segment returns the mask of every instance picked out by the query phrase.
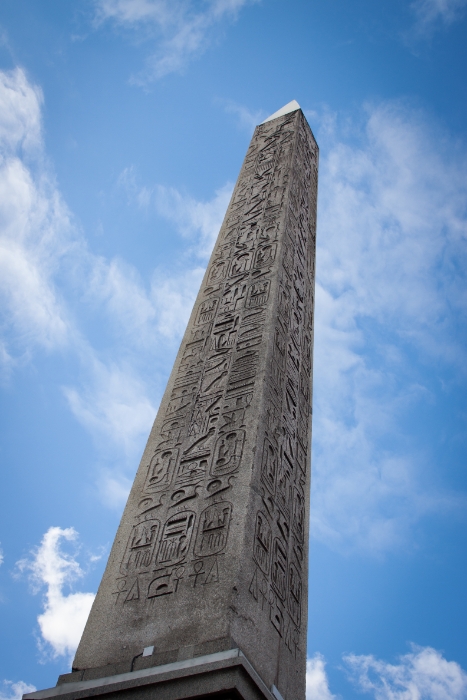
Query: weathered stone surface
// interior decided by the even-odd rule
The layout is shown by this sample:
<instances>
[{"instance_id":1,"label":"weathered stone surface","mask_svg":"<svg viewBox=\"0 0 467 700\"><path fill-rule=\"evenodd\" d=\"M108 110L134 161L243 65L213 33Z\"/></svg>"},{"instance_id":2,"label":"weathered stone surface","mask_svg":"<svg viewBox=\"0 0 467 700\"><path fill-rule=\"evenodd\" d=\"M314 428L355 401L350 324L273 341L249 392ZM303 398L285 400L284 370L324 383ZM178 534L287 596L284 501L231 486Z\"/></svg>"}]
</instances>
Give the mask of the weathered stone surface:
<instances>
[{"instance_id":1,"label":"weathered stone surface","mask_svg":"<svg viewBox=\"0 0 467 700\"><path fill-rule=\"evenodd\" d=\"M309 491L316 208L318 147L300 109L257 126L250 145L140 465L115 540L101 584L72 667L95 678L240 647L269 690L274 685L285 700L305 698ZM152 657L141 657L143 647L156 646Z\"/></svg>"}]
</instances>

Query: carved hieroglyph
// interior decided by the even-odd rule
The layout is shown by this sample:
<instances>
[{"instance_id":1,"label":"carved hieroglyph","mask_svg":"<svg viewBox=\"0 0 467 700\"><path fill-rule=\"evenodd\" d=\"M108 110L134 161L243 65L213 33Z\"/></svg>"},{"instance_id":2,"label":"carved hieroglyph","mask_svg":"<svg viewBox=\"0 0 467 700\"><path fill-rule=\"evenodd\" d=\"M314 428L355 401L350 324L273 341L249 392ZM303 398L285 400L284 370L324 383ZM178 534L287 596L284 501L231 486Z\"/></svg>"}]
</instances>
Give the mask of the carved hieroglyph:
<instances>
[{"instance_id":1,"label":"carved hieroglyph","mask_svg":"<svg viewBox=\"0 0 467 700\"><path fill-rule=\"evenodd\" d=\"M109 561L74 662L75 669L127 662L151 644L159 653L191 646L194 655L234 646L241 648L269 687L274 684L286 700L304 699L307 607L307 551L309 494L316 211L318 148L300 109L256 127L146 448L115 541Z\"/></svg>"}]
</instances>

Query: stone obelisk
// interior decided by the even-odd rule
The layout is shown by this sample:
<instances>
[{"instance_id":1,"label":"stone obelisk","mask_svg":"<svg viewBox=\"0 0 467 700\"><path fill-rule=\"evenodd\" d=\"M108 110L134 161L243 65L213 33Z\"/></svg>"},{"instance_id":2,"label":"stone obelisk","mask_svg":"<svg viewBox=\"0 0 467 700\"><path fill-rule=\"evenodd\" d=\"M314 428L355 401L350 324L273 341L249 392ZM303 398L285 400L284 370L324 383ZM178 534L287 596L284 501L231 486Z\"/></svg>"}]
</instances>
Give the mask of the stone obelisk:
<instances>
[{"instance_id":1,"label":"stone obelisk","mask_svg":"<svg viewBox=\"0 0 467 700\"><path fill-rule=\"evenodd\" d=\"M318 147L299 105L294 101L256 127L120 523L112 551L73 664L73 672L61 677L57 688L28 695L31 700L66 694L78 698L106 693L161 698L221 697L305 699L305 689L313 328Z\"/></svg>"}]
</instances>

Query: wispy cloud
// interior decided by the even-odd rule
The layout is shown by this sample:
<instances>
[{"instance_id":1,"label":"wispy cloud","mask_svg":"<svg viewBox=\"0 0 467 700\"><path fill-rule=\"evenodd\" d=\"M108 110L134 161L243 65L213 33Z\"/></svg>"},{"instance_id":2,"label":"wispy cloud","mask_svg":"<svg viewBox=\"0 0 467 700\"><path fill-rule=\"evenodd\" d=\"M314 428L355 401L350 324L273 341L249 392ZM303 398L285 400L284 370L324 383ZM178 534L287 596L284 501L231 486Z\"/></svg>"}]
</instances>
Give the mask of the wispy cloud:
<instances>
[{"instance_id":1,"label":"wispy cloud","mask_svg":"<svg viewBox=\"0 0 467 700\"><path fill-rule=\"evenodd\" d=\"M336 696L331 693L325 668L326 664L323 655L317 653L312 657L307 659L306 672L306 700L336 700Z\"/></svg>"},{"instance_id":2,"label":"wispy cloud","mask_svg":"<svg viewBox=\"0 0 467 700\"><path fill-rule=\"evenodd\" d=\"M463 17L467 4L467 0L414 0L411 5L412 10L416 18L416 24L415 29L418 34L425 35L430 35L440 24L445 26L449 25Z\"/></svg>"},{"instance_id":3,"label":"wispy cloud","mask_svg":"<svg viewBox=\"0 0 467 700\"><path fill-rule=\"evenodd\" d=\"M13 682L9 680L4 680L1 685L0 696L0 700L21 700L23 695L23 694L32 692L36 691L36 687L30 684L28 684L22 681Z\"/></svg>"},{"instance_id":4,"label":"wispy cloud","mask_svg":"<svg viewBox=\"0 0 467 700\"><path fill-rule=\"evenodd\" d=\"M200 55L209 47L216 35L214 29L228 21L234 21L242 7L256 0L209 0L201 5L193 0L96 0L96 21L97 25L105 21L111 21L117 26L136 32L141 37L155 43L156 47L147 59L145 71L133 79L135 83L142 85L174 72L178 72L186 66L189 60Z\"/></svg>"},{"instance_id":5,"label":"wispy cloud","mask_svg":"<svg viewBox=\"0 0 467 700\"><path fill-rule=\"evenodd\" d=\"M214 197L207 201L200 201L188 194L184 194L175 188L166 187L159 184L152 186L143 185L139 184L134 168L130 166L123 171L119 178L119 183L126 191L130 200L143 208L152 207L158 214L174 224L181 235L194 242L193 252L205 261L210 255L220 229L233 189L233 183L227 183L216 191Z\"/></svg>"},{"instance_id":6,"label":"wispy cloud","mask_svg":"<svg viewBox=\"0 0 467 700\"><path fill-rule=\"evenodd\" d=\"M240 127L245 130L251 135L257 125L259 125L267 116L266 112L263 110L252 111L246 106L239 104L232 100L226 99L220 99L216 101L223 107L226 112L235 116Z\"/></svg>"},{"instance_id":7,"label":"wispy cloud","mask_svg":"<svg viewBox=\"0 0 467 700\"><path fill-rule=\"evenodd\" d=\"M72 657L77 647L95 596L93 593L72 592L68 593L63 592L85 574L76 559L76 554L65 553L61 547L62 541L76 542L78 535L73 528L50 527L45 534L39 546L26 558L17 562L18 571L28 573L34 592L38 592L45 587L43 611L37 618L42 639L40 646L44 652L51 651L54 657L61 656Z\"/></svg>"},{"instance_id":8,"label":"wispy cloud","mask_svg":"<svg viewBox=\"0 0 467 700\"><path fill-rule=\"evenodd\" d=\"M446 660L439 651L429 647L418 647L412 644L412 652L399 657L399 664L390 664L371 655L348 655L343 657L351 678L357 687L377 700L464 700L467 696L467 674L458 663Z\"/></svg>"},{"instance_id":9,"label":"wispy cloud","mask_svg":"<svg viewBox=\"0 0 467 700\"><path fill-rule=\"evenodd\" d=\"M53 275L57 262L64 254L69 244L70 220L68 212L43 164L41 133L41 116L42 94L39 88L30 84L22 69L0 73L0 218L1 224L0 247L0 296L2 300L2 328L17 340L16 347L33 342L47 349L67 343L69 328L60 298L53 282ZM3 341L1 356L6 364L12 363L15 352Z\"/></svg>"},{"instance_id":10,"label":"wispy cloud","mask_svg":"<svg viewBox=\"0 0 467 700\"><path fill-rule=\"evenodd\" d=\"M369 106L363 122L343 131L326 113L321 141L320 188L316 303L313 480L311 519L312 536L338 547L357 547L378 552L401 544L414 523L425 515L459 505L464 500L430 487L426 468L432 458L410 441L406 426L412 412L426 401L434 401L432 376L413 363L414 352L427 366L449 367L462 378L465 365L465 352L459 330L465 322L466 303L465 282L467 219L465 209L465 149L451 144L420 115L397 103Z\"/></svg>"},{"instance_id":11,"label":"wispy cloud","mask_svg":"<svg viewBox=\"0 0 467 700\"><path fill-rule=\"evenodd\" d=\"M64 391L72 411L80 422L93 434L99 439L103 433L108 440L114 442L117 449L123 447L126 451L131 453L135 438L148 433L155 415L155 408L145 394L146 388L138 377L132 376L130 368L126 371L117 366L110 366L94 361L92 371L94 378L90 385L79 391L75 388L65 387ZM126 426L122 432L122 426Z\"/></svg>"},{"instance_id":12,"label":"wispy cloud","mask_svg":"<svg viewBox=\"0 0 467 700\"><path fill-rule=\"evenodd\" d=\"M197 254L202 258L207 259L211 252L216 239L233 190L233 185L228 183L221 188L217 190L213 199L206 202L199 201L188 195L183 195L174 188L169 188L159 185L152 192L152 200L159 214L175 224L179 231L185 236L195 242Z\"/></svg>"}]
</instances>

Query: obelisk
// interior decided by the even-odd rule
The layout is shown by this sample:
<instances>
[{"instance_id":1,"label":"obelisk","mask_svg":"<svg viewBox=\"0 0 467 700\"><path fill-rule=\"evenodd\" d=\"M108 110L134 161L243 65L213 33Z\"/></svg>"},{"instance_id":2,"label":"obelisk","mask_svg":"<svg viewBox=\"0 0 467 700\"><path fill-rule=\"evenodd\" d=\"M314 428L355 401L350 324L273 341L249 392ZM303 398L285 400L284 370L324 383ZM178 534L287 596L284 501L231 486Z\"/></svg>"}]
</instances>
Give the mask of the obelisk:
<instances>
[{"instance_id":1,"label":"obelisk","mask_svg":"<svg viewBox=\"0 0 467 700\"><path fill-rule=\"evenodd\" d=\"M305 699L305 690L313 327L318 147L299 105L294 101L256 127L139 467L100 586L73 663L73 672L61 677L57 688L28 695L29 699L63 695L79 698L106 693L161 698L223 697Z\"/></svg>"}]
</instances>

